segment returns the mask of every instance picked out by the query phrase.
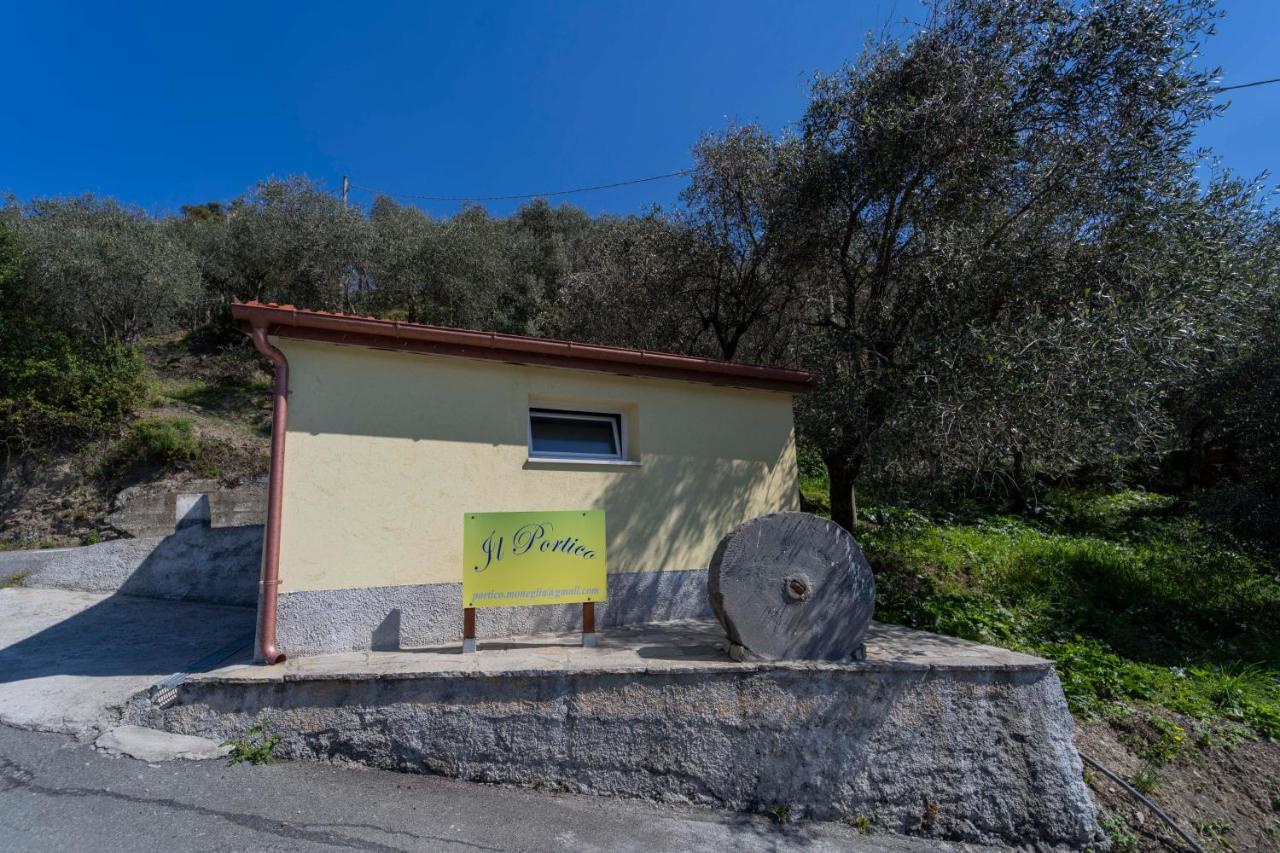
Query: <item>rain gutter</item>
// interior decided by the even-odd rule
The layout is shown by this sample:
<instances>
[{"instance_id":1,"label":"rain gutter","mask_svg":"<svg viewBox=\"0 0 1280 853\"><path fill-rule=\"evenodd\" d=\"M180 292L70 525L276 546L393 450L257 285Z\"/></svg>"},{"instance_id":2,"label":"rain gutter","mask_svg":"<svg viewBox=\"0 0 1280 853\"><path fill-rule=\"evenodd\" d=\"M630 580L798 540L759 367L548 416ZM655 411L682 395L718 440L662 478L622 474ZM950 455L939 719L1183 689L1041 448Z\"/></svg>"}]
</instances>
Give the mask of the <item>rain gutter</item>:
<instances>
[{"instance_id":1,"label":"rain gutter","mask_svg":"<svg viewBox=\"0 0 1280 853\"><path fill-rule=\"evenodd\" d=\"M256 348L273 363L275 374L264 554L260 583L259 618L255 659L259 662L270 665L286 661L286 655L277 647L276 630L279 575L280 534L282 506L284 450L287 421L287 402L289 387L289 365L284 353L268 341L266 323L252 323L248 331Z\"/></svg>"}]
</instances>

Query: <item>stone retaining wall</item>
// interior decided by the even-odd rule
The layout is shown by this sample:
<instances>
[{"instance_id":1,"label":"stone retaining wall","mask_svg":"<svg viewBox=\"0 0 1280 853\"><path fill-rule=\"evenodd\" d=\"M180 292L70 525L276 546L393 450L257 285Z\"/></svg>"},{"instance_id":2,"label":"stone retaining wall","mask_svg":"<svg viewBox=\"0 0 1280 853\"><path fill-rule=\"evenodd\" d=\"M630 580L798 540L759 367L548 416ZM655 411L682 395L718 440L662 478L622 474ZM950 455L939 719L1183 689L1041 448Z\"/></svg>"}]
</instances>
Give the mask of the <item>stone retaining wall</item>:
<instances>
[{"instance_id":1,"label":"stone retaining wall","mask_svg":"<svg viewBox=\"0 0 1280 853\"><path fill-rule=\"evenodd\" d=\"M213 528L200 524L184 525L168 536L120 539L82 547L0 553L0 584L10 578L21 577L21 586L59 588L223 604L256 605L261 562L262 526Z\"/></svg>"},{"instance_id":2,"label":"stone retaining wall","mask_svg":"<svg viewBox=\"0 0 1280 853\"><path fill-rule=\"evenodd\" d=\"M649 672L488 672L434 674L394 672L362 677L341 671L336 661L304 676L287 674L277 681L207 676L180 686L178 704L164 710L141 703L132 712L133 722L213 738L234 737L257 724L283 737L277 752L284 757L321 759L480 781L761 811L786 806L793 817L871 821L875 829L967 841L1047 845L1078 849L1102 840L1072 738L1072 721L1052 666L950 669L913 665L786 666L744 665L735 669L700 670L697 664L673 662Z\"/></svg>"}]
</instances>

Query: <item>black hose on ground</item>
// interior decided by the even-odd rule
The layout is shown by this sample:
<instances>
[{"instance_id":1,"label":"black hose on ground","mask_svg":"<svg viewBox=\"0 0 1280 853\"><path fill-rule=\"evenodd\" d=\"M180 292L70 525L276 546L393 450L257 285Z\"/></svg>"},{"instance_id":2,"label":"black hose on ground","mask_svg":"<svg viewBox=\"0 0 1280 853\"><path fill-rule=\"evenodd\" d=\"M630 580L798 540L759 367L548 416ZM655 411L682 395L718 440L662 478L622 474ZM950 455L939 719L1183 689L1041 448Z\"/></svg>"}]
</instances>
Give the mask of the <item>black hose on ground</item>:
<instances>
[{"instance_id":1,"label":"black hose on ground","mask_svg":"<svg viewBox=\"0 0 1280 853\"><path fill-rule=\"evenodd\" d=\"M1116 774L1086 754L1079 752L1081 758L1092 767L1103 773L1150 809L1157 815L1187 843L1197 853L1205 853L1204 849L1175 823L1172 818L1149 799Z\"/></svg>"}]
</instances>

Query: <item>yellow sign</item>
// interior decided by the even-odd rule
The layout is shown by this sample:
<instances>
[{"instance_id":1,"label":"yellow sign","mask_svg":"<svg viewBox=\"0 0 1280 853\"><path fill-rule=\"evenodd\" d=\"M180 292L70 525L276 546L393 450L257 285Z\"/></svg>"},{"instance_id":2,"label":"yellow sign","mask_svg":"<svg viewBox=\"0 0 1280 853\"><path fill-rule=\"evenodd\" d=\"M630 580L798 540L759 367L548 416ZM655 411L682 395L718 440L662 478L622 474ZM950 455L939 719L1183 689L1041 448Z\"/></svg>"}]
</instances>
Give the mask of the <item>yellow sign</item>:
<instances>
[{"instance_id":1,"label":"yellow sign","mask_svg":"<svg viewBox=\"0 0 1280 853\"><path fill-rule=\"evenodd\" d=\"M605 512L587 511L464 513L464 573L462 597L464 607L495 607L605 601L606 596Z\"/></svg>"}]
</instances>

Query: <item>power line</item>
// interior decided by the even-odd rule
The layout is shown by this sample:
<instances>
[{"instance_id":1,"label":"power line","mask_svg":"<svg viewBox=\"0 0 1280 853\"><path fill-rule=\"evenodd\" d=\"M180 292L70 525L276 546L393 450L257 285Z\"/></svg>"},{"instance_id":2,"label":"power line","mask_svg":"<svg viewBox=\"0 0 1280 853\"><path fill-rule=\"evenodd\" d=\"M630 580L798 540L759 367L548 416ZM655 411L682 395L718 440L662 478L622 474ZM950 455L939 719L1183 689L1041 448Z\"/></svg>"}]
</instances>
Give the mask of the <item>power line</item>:
<instances>
[{"instance_id":1,"label":"power line","mask_svg":"<svg viewBox=\"0 0 1280 853\"><path fill-rule=\"evenodd\" d=\"M1238 89L1243 89L1280 82L1280 77L1270 79L1235 85L1222 87L1217 87L1211 91L1218 93Z\"/></svg>"},{"instance_id":2,"label":"power line","mask_svg":"<svg viewBox=\"0 0 1280 853\"><path fill-rule=\"evenodd\" d=\"M683 169L653 176L564 190L536 193L489 196L436 196L386 192L350 183L350 188L377 195L384 195L397 198L443 202L459 202L506 201L559 196L603 190L624 186L650 182L688 175L693 169Z\"/></svg>"},{"instance_id":3,"label":"power line","mask_svg":"<svg viewBox=\"0 0 1280 853\"><path fill-rule=\"evenodd\" d=\"M344 201L348 188L376 195L382 195L396 198L438 202L473 202L510 201L561 196L598 191L685 176L692 173L693 169L681 169L672 172L651 176L583 187L545 192L486 196L442 196L388 192L350 183L344 175ZM1212 88L1214 94L1235 90L1256 87L1280 82L1280 77L1246 83Z\"/></svg>"}]
</instances>

